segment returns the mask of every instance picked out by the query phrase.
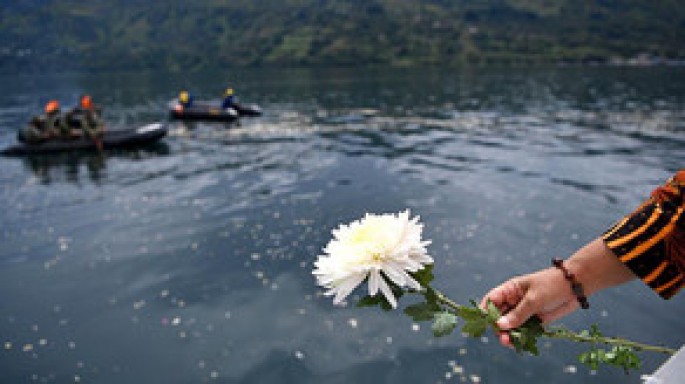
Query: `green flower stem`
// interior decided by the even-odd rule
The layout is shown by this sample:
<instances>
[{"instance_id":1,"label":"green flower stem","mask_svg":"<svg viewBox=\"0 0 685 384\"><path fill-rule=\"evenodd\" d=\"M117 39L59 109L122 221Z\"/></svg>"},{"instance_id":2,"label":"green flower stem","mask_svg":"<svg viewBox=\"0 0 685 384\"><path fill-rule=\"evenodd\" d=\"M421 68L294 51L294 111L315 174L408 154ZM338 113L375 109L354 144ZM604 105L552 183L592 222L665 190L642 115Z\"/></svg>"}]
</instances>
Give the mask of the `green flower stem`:
<instances>
[{"instance_id":1,"label":"green flower stem","mask_svg":"<svg viewBox=\"0 0 685 384\"><path fill-rule=\"evenodd\" d=\"M454 310L455 311L459 311L463 306L454 302L441 292L433 288L429 288L432 289L438 301L444 305Z\"/></svg>"},{"instance_id":2,"label":"green flower stem","mask_svg":"<svg viewBox=\"0 0 685 384\"><path fill-rule=\"evenodd\" d=\"M587 335L573 332L564 328L556 327L551 329L545 329L543 335L550 338L563 339L577 342L590 343L599 343L609 345L621 346L633 348L637 350L641 350L662 353L672 355L678 352L674 349L665 347L650 345L619 338L614 338L595 335ZM455 311L458 312L463 306L454 302L441 292L430 287L435 295L437 301Z\"/></svg>"},{"instance_id":3,"label":"green flower stem","mask_svg":"<svg viewBox=\"0 0 685 384\"><path fill-rule=\"evenodd\" d=\"M577 342L590 343L599 343L608 345L612 345L628 347L640 350L661 353L671 355L675 354L677 351L671 348L640 343L625 339L600 336L587 335L576 333L564 328L554 327L554 328L545 330L543 334L545 337L569 340Z\"/></svg>"}]
</instances>

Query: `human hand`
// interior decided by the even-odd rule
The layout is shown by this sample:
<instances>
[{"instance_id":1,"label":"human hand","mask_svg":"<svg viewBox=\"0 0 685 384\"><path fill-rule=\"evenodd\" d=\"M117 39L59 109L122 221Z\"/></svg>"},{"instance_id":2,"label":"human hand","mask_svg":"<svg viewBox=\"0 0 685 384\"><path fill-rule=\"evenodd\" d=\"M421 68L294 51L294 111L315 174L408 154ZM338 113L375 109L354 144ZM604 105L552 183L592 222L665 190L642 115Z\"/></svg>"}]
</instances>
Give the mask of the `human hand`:
<instances>
[{"instance_id":1,"label":"human hand","mask_svg":"<svg viewBox=\"0 0 685 384\"><path fill-rule=\"evenodd\" d=\"M494 288L484 296L480 304L481 308L486 308L487 302L491 301L504 315L497 321L497 325L502 331L499 336L502 344L506 346L512 346L511 340L507 331L519 327L533 316L537 316L544 324L554 321L572 312L578 308L579 304L562 272L555 268L548 268L531 274L515 277Z\"/></svg>"}]
</instances>

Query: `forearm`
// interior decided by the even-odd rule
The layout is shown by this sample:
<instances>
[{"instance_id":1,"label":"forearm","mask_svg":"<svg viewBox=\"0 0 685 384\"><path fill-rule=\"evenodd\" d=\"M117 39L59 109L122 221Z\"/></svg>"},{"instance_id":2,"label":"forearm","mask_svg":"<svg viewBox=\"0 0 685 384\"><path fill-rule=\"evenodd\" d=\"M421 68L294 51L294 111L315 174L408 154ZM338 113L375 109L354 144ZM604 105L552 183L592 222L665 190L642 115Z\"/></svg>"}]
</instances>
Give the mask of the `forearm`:
<instances>
[{"instance_id":1,"label":"forearm","mask_svg":"<svg viewBox=\"0 0 685 384\"><path fill-rule=\"evenodd\" d=\"M604 289L625 283L636 278L635 274L619 260L607 246L601 238L597 238L574 253L565 263L568 270L575 274L577 281L582 284L586 295L589 296Z\"/></svg>"}]
</instances>

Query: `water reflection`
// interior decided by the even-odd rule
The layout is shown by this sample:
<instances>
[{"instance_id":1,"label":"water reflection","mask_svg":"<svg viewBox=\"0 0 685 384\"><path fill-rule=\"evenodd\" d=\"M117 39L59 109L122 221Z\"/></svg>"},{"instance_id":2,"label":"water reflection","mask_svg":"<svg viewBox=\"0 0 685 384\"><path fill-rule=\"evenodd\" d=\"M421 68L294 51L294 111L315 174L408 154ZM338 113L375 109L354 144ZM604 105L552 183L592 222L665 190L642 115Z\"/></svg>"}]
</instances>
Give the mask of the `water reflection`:
<instances>
[{"instance_id":1,"label":"water reflection","mask_svg":"<svg viewBox=\"0 0 685 384\"><path fill-rule=\"evenodd\" d=\"M48 185L62 182L78 184L88 181L100 185L106 175L107 162L113 159L139 160L152 156L161 156L170 154L170 147L165 142L159 142L149 146L135 150L107 150L102 153L91 151L80 151L45 154L34 154L22 156L21 161L26 168L31 171L40 184Z\"/></svg>"}]
</instances>

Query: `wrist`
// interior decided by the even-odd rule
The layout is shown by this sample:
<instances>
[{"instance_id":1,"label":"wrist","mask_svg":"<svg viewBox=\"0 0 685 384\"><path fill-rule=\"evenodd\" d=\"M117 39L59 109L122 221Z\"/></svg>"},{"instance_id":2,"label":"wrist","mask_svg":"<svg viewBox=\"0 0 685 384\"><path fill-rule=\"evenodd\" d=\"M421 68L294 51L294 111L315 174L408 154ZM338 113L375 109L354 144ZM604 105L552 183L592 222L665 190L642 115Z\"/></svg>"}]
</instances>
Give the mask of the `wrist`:
<instances>
[{"instance_id":1,"label":"wrist","mask_svg":"<svg viewBox=\"0 0 685 384\"><path fill-rule=\"evenodd\" d=\"M571 272L562 259L554 258L552 260L552 265L562 273L563 277L569 285L572 293L578 302L581 308L585 309L589 309L589 303L583 285L579 281L576 276L574 272Z\"/></svg>"},{"instance_id":2,"label":"wrist","mask_svg":"<svg viewBox=\"0 0 685 384\"><path fill-rule=\"evenodd\" d=\"M595 284L596 280L593 276L592 266L580 260L576 257L572 257L564 261L564 265L569 272L573 274L577 282L583 286L585 295L588 297L602 289Z\"/></svg>"}]
</instances>

